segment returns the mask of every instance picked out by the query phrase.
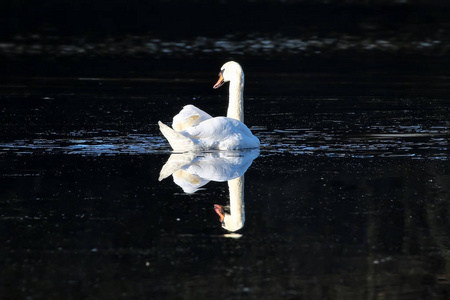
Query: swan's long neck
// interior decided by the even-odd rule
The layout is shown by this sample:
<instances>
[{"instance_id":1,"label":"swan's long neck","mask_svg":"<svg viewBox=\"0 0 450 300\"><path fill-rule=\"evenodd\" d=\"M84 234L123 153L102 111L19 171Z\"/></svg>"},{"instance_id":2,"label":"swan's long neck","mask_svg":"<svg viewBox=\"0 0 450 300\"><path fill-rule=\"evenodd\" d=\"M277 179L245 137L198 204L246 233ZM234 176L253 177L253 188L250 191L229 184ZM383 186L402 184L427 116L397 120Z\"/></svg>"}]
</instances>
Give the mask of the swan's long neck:
<instances>
[{"instance_id":1,"label":"swan's long neck","mask_svg":"<svg viewBox=\"0 0 450 300\"><path fill-rule=\"evenodd\" d=\"M230 231L235 231L240 229L243 227L245 220L244 194L244 176L228 181L229 192L230 198L230 213L229 217L226 221Z\"/></svg>"},{"instance_id":2,"label":"swan's long neck","mask_svg":"<svg viewBox=\"0 0 450 300\"><path fill-rule=\"evenodd\" d=\"M243 99L244 85L244 76L243 72L237 76L230 81L229 90L229 102L227 114L227 117L232 118L244 122L244 106L243 108L244 103Z\"/></svg>"}]
</instances>

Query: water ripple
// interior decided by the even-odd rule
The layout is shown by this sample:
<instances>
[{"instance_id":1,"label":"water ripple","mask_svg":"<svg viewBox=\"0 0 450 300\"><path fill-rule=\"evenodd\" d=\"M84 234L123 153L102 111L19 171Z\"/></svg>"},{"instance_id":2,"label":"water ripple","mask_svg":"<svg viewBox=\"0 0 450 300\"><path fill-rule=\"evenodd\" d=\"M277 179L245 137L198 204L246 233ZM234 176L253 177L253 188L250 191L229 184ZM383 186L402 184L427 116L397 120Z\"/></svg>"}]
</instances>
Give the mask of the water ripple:
<instances>
[{"instance_id":1,"label":"water ripple","mask_svg":"<svg viewBox=\"0 0 450 300\"><path fill-rule=\"evenodd\" d=\"M409 157L416 159L446 160L450 159L449 150L449 131L435 130L423 130L416 132L408 132L412 128L407 126L399 132L356 134L344 132L321 131L309 129L295 129L275 130L270 132L259 129L257 134L261 139L263 150L261 156L287 153L295 155L308 155L334 157L350 157L357 158L380 157Z\"/></svg>"},{"instance_id":2,"label":"water ripple","mask_svg":"<svg viewBox=\"0 0 450 300\"><path fill-rule=\"evenodd\" d=\"M335 53L350 52L371 53L375 52L388 53L407 53L414 54L426 52L441 55L448 54L450 47L436 36L431 36L421 39L411 37L407 35L382 38L349 35L322 37L315 35L299 37L251 33L245 36L230 34L216 38L202 36L190 39L174 40L164 40L147 36L126 35L121 37L107 38L93 42L88 42L82 37L76 37L54 38L52 43L48 43L48 37L37 35L21 35L14 37L12 41L0 43L0 54L7 56L33 56L48 55L65 57L70 56L87 56L118 55L124 57L130 57L146 55L150 55L156 58L175 58L187 56L204 57L215 57L219 54L230 55L244 55L252 57L261 57L294 56L302 54L313 55L324 53Z\"/></svg>"},{"instance_id":3,"label":"water ripple","mask_svg":"<svg viewBox=\"0 0 450 300\"><path fill-rule=\"evenodd\" d=\"M308 128L292 129L280 129L268 131L263 127L251 128L261 140L261 156L278 155L288 153L294 155L309 155L331 157L359 158L382 157L408 157L415 159L450 160L449 149L449 130L425 130L421 129L416 132L411 132L412 128L405 126L401 132L356 134L326 130L317 130ZM134 155L168 153L172 149L163 137L157 134L135 134L112 136L82 136L78 133L68 138L20 140L0 144L0 153L17 155L36 154L72 154L93 156L102 155Z\"/></svg>"},{"instance_id":4,"label":"water ripple","mask_svg":"<svg viewBox=\"0 0 450 300\"><path fill-rule=\"evenodd\" d=\"M156 135L131 134L123 136L112 136L88 137L77 139L59 138L61 139L46 139L18 140L8 143L4 143L0 144L0 153L20 155L29 154L71 154L95 156L98 155L127 155L150 154L158 153L162 151L167 152L170 148L163 137Z\"/></svg>"}]
</instances>

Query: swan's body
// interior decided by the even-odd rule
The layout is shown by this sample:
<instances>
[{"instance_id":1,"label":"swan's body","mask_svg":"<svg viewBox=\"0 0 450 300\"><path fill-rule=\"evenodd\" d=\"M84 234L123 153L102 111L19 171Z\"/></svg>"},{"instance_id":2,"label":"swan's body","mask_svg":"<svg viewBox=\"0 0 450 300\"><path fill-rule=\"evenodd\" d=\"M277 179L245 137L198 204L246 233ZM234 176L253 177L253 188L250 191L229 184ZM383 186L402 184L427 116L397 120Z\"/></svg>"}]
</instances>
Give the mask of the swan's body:
<instances>
[{"instance_id":1,"label":"swan's body","mask_svg":"<svg viewBox=\"0 0 450 300\"><path fill-rule=\"evenodd\" d=\"M177 131L181 131L193 126L197 125L206 120L214 118L207 113L193 105L186 105L177 115L173 117L172 128Z\"/></svg>"},{"instance_id":2,"label":"swan's body","mask_svg":"<svg viewBox=\"0 0 450 300\"><path fill-rule=\"evenodd\" d=\"M244 123L243 106L244 74L240 65L235 62L228 62L222 66L218 81L213 88L218 88L225 82L230 81L229 94L229 104L227 113L227 117L212 117L202 110L192 105L185 106L173 119L172 128L160 122L158 123L161 131L175 151L192 151L215 150L235 150L255 148L259 147L259 140L255 137Z\"/></svg>"}]
</instances>

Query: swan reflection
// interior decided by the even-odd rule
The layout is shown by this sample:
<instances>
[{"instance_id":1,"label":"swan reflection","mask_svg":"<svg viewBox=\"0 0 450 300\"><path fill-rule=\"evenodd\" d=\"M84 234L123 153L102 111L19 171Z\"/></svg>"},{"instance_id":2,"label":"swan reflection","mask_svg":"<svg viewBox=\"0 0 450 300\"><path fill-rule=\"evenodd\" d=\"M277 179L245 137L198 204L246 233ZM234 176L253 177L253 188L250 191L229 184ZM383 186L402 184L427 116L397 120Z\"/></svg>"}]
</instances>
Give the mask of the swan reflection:
<instances>
[{"instance_id":1,"label":"swan reflection","mask_svg":"<svg viewBox=\"0 0 450 300\"><path fill-rule=\"evenodd\" d=\"M183 189L185 193L192 194L211 181L222 182L227 181L228 185L230 202L228 207L217 204L214 205L214 210L219 216L222 223L222 227L227 230L233 232L242 228L245 221L244 198L244 174L252 163L255 158L259 156L259 149L246 151L221 151L202 153L188 153L172 154L166 163L161 169L159 179L160 181L172 175L174 182Z\"/></svg>"}]
</instances>

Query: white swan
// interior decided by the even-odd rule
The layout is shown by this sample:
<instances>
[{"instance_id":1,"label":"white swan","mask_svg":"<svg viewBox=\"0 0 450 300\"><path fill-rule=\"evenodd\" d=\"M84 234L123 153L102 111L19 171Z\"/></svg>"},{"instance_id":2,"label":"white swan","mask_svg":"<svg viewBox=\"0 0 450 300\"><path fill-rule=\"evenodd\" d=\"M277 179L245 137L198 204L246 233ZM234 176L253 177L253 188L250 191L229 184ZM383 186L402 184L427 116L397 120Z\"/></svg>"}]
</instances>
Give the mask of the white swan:
<instances>
[{"instance_id":1,"label":"white swan","mask_svg":"<svg viewBox=\"0 0 450 300\"><path fill-rule=\"evenodd\" d=\"M243 107L244 74L240 65L236 62L230 61L223 65L219 74L219 79L213 87L215 89L221 86L226 82L230 82L229 91L229 101L227 117L212 117L208 114L200 109L192 105L185 106L173 119L172 128L159 121L160 130L170 144L174 151L192 151L215 150L236 150L258 148L260 143L257 137L255 137L244 123Z\"/></svg>"}]
</instances>

